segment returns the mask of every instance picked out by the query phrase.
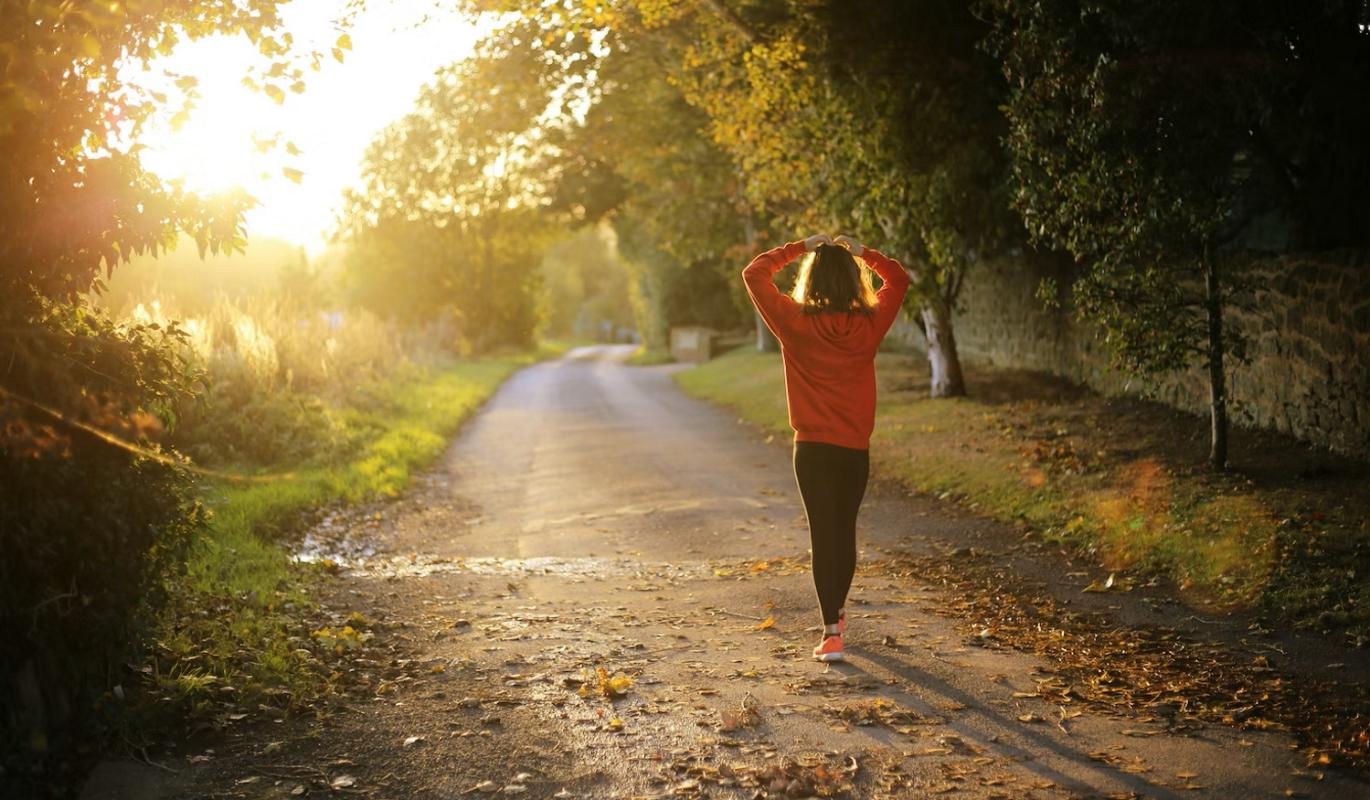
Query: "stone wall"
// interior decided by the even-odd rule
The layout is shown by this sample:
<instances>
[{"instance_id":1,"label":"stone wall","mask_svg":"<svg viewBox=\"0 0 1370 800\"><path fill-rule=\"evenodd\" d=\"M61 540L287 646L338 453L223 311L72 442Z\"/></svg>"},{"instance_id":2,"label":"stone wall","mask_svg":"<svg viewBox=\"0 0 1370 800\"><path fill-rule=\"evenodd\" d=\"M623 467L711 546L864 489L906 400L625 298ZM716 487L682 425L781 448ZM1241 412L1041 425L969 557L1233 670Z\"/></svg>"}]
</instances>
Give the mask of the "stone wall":
<instances>
[{"instance_id":1,"label":"stone wall","mask_svg":"<svg viewBox=\"0 0 1370 800\"><path fill-rule=\"evenodd\" d=\"M1253 266L1249 307L1230 309L1226 322L1247 336L1248 361L1227 370L1234 423L1275 429L1320 446L1363 458L1370 454L1370 253L1336 253L1268 259ZM981 263L968 272L954 322L959 351L967 362L1040 370L1069 378L1109 394L1129 394L1148 397L1197 413L1207 413L1207 376L1200 368L1150 382L1109 370L1107 353L1094 327L1074 321L1067 297L1062 311L1046 311L1035 295L1040 280L1050 274L1062 287L1070 284L1069 266L1015 266ZM912 326L902 325L896 335L919 347L922 337Z\"/></svg>"}]
</instances>

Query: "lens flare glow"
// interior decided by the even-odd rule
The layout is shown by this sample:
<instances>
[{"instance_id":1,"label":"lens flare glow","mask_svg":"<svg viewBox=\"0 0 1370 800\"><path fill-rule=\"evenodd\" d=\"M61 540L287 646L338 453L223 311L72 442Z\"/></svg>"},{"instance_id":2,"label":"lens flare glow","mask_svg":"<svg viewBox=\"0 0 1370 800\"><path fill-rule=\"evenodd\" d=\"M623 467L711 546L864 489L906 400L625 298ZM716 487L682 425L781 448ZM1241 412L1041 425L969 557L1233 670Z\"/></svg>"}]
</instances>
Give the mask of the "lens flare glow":
<instances>
[{"instance_id":1,"label":"lens flare glow","mask_svg":"<svg viewBox=\"0 0 1370 800\"><path fill-rule=\"evenodd\" d=\"M377 0L366 4L348 30L353 46L341 64L326 56L317 72L307 71L303 94L287 94L282 104L242 83L250 64L261 64L261 57L244 37L217 37L183 44L137 79L146 87L176 96L173 80L163 72L196 78L200 97L188 118L173 125L177 104L149 124L139 137L144 165L164 178L182 180L188 189L209 194L241 187L259 201L247 218L248 235L281 238L316 252L323 248L344 188L356 182L363 152L376 133L410 109L421 87L437 69L466 57L481 34L494 23L436 10L427 4ZM340 32L338 22L349 0L311 0L284 6L282 15L298 49L329 53Z\"/></svg>"}]
</instances>

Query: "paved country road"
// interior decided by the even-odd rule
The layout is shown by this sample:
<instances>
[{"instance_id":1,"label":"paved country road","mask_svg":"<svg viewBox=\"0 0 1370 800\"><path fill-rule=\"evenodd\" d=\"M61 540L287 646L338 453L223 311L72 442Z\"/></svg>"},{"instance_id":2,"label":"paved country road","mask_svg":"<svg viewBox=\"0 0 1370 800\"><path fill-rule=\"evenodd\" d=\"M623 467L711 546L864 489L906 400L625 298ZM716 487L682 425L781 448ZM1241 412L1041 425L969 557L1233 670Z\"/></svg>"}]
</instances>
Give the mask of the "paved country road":
<instances>
[{"instance_id":1,"label":"paved country road","mask_svg":"<svg viewBox=\"0 0 1370 800\"><path fill-rule=\"evenodd\" d=\"M457 437L444 459L402 500L385 507L373 540L350 539L375 548L349 564L326 601L341 616L355 610L378 621L373 689L326 716L253 726L211 746L192 743L168 760L169 771L104 764L85 796L212 797L364 796L401 798L506 797L776 797L842 793L851 797L1069 798L1078 797L1367 797L1370 786L1344 773L1309 770L1286 734L1188 722L1182 716L1043 699L1054 682L1052 665L968 631L945 608L955 598L919 557L1008 549L1022 534L931 500L911 497L876 474L859 523L861 562L849 605L849 662L828 667L809 660L819 623L807 565L807 536L790 468L788 442L766 439L722 411L682 395L669 377L673 367L627 368L625 347L584 348L516 373ZM1117 614L1144 622L1155 609L1128 595Z\"/></svg>"}]
</instances>

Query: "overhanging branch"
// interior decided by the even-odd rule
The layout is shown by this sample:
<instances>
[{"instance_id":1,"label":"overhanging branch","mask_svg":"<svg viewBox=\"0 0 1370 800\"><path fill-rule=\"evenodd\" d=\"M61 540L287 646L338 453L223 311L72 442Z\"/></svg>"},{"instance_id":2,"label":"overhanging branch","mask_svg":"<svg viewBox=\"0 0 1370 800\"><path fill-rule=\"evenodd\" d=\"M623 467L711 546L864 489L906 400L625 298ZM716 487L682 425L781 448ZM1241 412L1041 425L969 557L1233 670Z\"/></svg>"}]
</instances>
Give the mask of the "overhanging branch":
<instances>
[{"instance_id":1,"label":"overhanging branch","mask_svg":"<svg viewBox=\"0 0 1370 800\"><path fill-rule=\"evenodd\" d=\"M717 16L731 29L746 40L749 44L754 45L761 43L761 37L721 0L699 0L699 4L710 10Z\"/></svg>"}]
</instances>

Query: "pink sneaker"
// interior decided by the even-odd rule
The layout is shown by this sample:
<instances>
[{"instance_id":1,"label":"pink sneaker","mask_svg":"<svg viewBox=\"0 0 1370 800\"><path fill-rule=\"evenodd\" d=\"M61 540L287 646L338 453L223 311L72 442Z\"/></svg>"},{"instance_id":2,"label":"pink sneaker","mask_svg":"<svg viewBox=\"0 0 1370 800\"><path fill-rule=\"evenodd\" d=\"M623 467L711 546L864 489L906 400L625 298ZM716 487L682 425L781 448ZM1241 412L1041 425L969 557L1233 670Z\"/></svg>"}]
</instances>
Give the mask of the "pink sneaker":
<instances>
[{"instance_id":1,"label":"pink sneaker","mask_svg":"<svg viewBox=\"0 0 1370 800\"><path fill-rule=\"evenodd\" d=\"M831 662L844 660L843 639L841 634L825 636L821 643L813 651L814 659L821 662Z\"/></svg>"}]
</instances>

